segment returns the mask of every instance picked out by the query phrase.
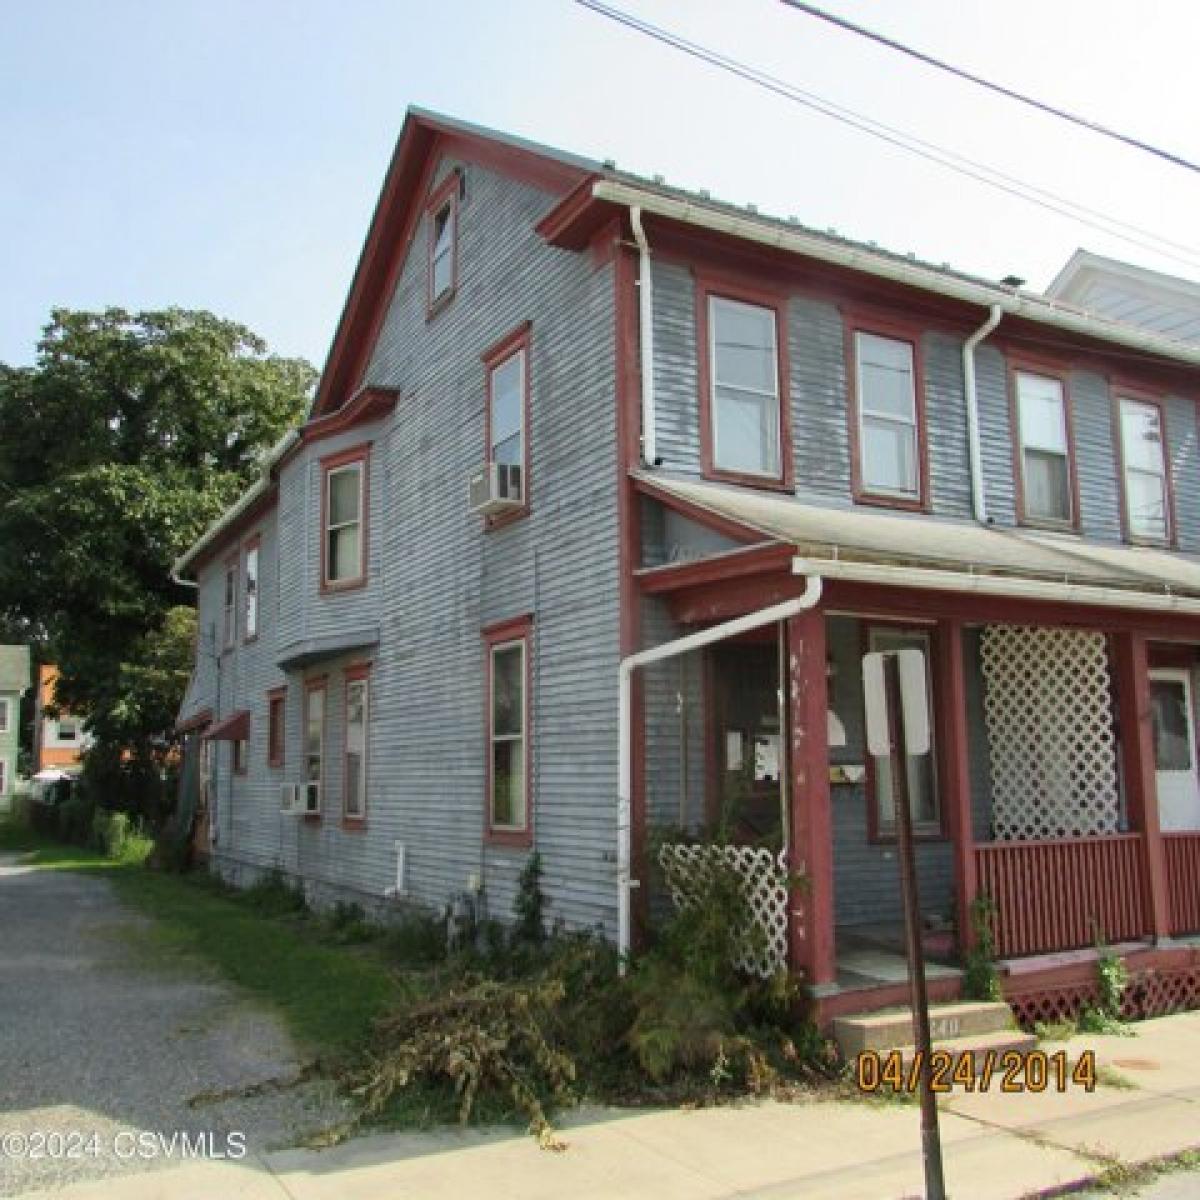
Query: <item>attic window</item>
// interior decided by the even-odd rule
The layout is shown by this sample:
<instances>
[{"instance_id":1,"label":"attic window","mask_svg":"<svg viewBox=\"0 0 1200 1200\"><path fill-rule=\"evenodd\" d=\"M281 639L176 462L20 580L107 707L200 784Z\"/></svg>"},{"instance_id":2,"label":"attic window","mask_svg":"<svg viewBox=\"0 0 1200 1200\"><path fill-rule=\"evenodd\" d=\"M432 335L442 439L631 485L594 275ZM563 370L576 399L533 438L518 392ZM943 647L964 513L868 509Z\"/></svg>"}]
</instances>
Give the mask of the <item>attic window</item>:
<instances>
[{"instance_id":1,"label":"attic window","mask_svg":"<svg viewBox=\"0 0 1200 1200\"><path fill-rule=\"evenodd\" d=\"M431 315L452 298L457 286L457 252L459 176L457 171L449 176L430 198L427 210L428 236L428 308Z\"/></svg>"}]
</instances>

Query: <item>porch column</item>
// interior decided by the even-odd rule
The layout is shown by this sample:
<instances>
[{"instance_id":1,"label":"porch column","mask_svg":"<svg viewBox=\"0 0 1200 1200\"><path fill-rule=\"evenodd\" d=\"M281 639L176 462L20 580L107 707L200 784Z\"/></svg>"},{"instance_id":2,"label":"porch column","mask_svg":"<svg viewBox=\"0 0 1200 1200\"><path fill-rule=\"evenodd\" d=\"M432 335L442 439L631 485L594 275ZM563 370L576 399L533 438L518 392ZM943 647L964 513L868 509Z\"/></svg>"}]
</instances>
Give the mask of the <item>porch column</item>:
<instances>
[{"instance_id":1,"label":"porch column","mask_svg":"<svg viewBox=\"0 0 1200 1200\"><path fill-rule=\"evenodd\" d=\"M956 925L959 950L965 955L972 943L971 906L977 892L977 883L971 799L967 726L967 703L963 657L963 622L957 618L939 622L934 645L934 697L940 789L949 833L952 840L956 904Z\"/></svg>"},{"instance_id":2,"label":"porch column","mask_svg":"<svg viewBox=\"0 0 1200 1200\"><path fill-rule=\"evenodd\" d=\"M1146 869L1145 912L1150 932L1156 940L1168 938L1170 934L1166 865L1159 823L1146 635L1134 632L1120 632L1114 635L1116 685L1122 762L1130 824L1143 834Z\"/></svg>"},{"instance_id":3,"label":"porch column","mask_svg":"<svg viewBox=\"0 0 1200 1200\"><path fill-rule=\"evenodd\" d=\"M825 617L819 609L810 610L788 620L788 764L790 788L791 868L804 882L793 890L791 901L790 947L792 967L803 971L810 985L832 984L836 978L834 931L832 832L828 745Z\"/></svg>"}]
</instances>

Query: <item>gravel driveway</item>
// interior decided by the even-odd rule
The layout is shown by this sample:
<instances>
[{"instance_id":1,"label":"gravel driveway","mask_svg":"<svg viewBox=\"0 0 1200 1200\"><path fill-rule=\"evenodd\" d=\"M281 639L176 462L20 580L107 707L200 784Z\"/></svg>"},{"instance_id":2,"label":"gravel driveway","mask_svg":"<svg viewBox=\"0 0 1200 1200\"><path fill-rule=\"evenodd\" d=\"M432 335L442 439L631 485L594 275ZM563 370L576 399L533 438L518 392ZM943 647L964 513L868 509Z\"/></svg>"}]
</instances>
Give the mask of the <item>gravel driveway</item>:
<instances>
[{"instance_id":1,"label":"gravel driveway","mask_svg":"<svg viewBox=\"0 0 1200 1200\"><path fill-rule=\"evenodd\" d=\"M196 965L153 953L149 921L121 905L109 882L93 876L26 867L14 856L0 856L0 1196L179 1161L199 1152L234 1158L293 1143L308 1132L338 1121L344 1111L326 1083L272 1089L258 1096L204 1101L203 1096L295 1075L302 1063L278 1020Z\"/></svg>"}]
</instances>

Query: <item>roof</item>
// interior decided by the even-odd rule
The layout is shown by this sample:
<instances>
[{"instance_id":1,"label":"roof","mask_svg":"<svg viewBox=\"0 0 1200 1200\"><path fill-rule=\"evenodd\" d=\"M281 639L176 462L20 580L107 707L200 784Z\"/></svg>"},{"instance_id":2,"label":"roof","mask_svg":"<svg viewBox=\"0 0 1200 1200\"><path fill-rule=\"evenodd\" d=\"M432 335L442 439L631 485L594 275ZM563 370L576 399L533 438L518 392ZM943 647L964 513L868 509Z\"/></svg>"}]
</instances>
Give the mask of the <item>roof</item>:
<instances>
[{"instance_id":1,"label":"roof","mask_svg":"<svg viewBox=\"0 0 1200 1200\"><path fill-rule=\"evenodd\" d=\"M0 691L14 691L23 693L31 685L30 648L26 645L0 645Z\"/></svg>"},{"instance_id":2,"label":"roof","mask_svg":"<svg viewBox=\"0 0 1200 1200\"><path fill-rule=\"evenodd\" d=\"M250 726L250 712L246 710L237 710L206 730L203 736L205 740L243 741L248 739Z\"/></svg>"},{"instance_id":3,"label":"roof","mask_svg":"<svg viewBox=\"0 0 1200 1200\"><path fill-rule=\"evenodd\" d=\"M1139 595L1200 597L1200 557L1149 548L1099 544L1074 537L1023 529L986 528L976 523L815 505L790 497L690 479L638 472L635 477L647 491L681 503L703 521L705 514L770 539L791 543L820 573L822 562L853 562L928 569L1084 587L1114 589L1127 594L1134 607Z\"/></svg>"}]
</instances>

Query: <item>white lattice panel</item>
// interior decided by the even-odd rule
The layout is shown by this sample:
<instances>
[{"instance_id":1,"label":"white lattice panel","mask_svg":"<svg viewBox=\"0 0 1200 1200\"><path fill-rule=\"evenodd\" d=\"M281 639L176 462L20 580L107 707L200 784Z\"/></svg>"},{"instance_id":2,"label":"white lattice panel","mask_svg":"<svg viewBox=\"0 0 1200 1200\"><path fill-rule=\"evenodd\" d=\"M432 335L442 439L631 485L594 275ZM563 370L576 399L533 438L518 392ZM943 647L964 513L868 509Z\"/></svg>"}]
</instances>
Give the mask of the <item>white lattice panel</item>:
<instances>
[{"instance_id":1,"label":"white lattice panel","mask_svg":"<svg viewBox=\"0 0 1200 1200\"><path fill-rule=\"evenodd\" d=\"M680 908L687 908L706 894L713 870L720 864L732 867L744 882L750 924L733 965L749 974L768 978L787 966L789 886L785 856L761 847L670 843L660 847L659 858L673 902Z\"/></svg>"},{"instance_id":2,"label":"white lattice panel","mask_svg":"<svg viewBox=\"0 0 1200 1200\"><path fill-rule=\"evenodd\" d=\"M1110 673L1105 638L1096 632L991 625L983 630L980 643L985 690L985 717L990 751L994 837L998 840L1026 840L1103 835L1118 831L1119 801Z\"/></svg>"}]
</instances>

